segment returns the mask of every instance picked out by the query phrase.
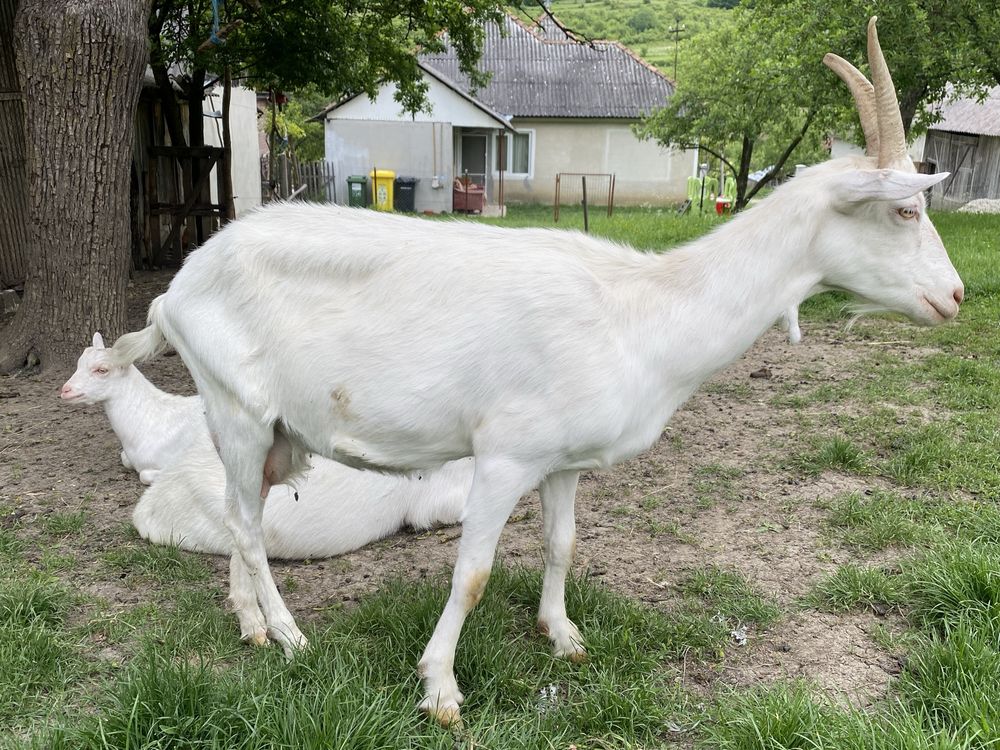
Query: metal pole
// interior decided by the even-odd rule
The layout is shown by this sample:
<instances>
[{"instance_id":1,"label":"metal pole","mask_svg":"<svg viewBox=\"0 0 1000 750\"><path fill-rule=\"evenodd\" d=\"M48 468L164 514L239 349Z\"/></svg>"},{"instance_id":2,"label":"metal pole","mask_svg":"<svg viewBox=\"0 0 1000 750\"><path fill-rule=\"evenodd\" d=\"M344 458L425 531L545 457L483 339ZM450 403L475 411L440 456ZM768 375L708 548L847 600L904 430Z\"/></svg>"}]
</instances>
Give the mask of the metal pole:
<instances>
[{"instance_id":1,"label":"metal pole","mask_svg":"<svg viewBox=\"0 0 1000 750\"><path fill-rule=\"evenodd\" d=\"M556 178L554 208L554 222L557 223L559 219L560 188L561 173L557 173Z\"/></svg>"},{"instance_id":2,"label":"metal pole","mask_svg":"<svg viewBox=\"0 0 1000 750\"><path fill-rule=\"evenodd\" d=\"M589 233L588 208L587 193L586 180L586 176L582 176L583 209L584 225L584 229L586 233Z\"/></svg>"},{"instance_id":3,"label":"metal pole","mask_svg":"<svg viewBox=\"0 0 1000 750\"><path fill-rule=\"evenodd\" d=\"M705 186L705 174L702 174L701 179L701 192L699 206L699 213L703 213L703 206Z\"/></svg>"}]
</instances>

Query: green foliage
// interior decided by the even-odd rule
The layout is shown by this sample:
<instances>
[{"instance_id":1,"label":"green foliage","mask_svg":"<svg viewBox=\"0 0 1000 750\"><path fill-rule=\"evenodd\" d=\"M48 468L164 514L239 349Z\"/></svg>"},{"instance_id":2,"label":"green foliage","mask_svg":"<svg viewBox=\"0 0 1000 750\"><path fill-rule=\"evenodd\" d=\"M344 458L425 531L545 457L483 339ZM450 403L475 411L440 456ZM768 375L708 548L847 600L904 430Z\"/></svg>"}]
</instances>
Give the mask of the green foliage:
<instances>
[{"instance_id":1,"label":"green foliage","mask_svg":"<svg viewBox=\"0 0 1000 750\"><path fill-rule=\"evenodd\" d=\"M679 49L684 50L693 35L712 26L723 13L699 0L618 0L614 3L589 0L553 0L549 6L558 19L572 30L589 38L617 40L636 50L640 50L644 59L672 75L676 36L669 30L676 27L683 29L679 35ZM540 13L536 2L527 2L520 5L522 17L536 19Z\"/></svg>"},{"instance_id":2,"label":"green foliage","mask_svg":"<svg viewBox=\"0 0 1000 750\"><path fill-rule=\"evenodd\" d=\"M792 463L794 467L809 475L817 475L824 471L833 470L856 473L860 473L864 471L868 464L867 458L862 450L851 441L840 436L811 439L809 449L796 456Z\"/></svg>"},{"instance_id":3,"label":"green foliage","mask_svg":"<svg viewBox=\"0 0 1000 750\"><path fill-rule=\"evenodd\" d=\"M781 174L784 164L817 162L822 153L822 140L829 131L850 132L857 120L848 90L821 62L825 52L834 51L864 69L865 25L873 7L865 0L820 4L805 0L759 0L739 6L694 39L684 52L678 76L678 92L665 107L648 117L638 132L664 143L689 147L698 144L726 162L738 181L738 208L754 193L746 191L746 175L754 168L774 167L773 174ZM950 81L966 89L979 90L990 80L984 73L983 51L968 44L970 17L994 25L994 18L975 0L944 4L930 0L911 0L879 6L879 35L899 94L904 127L918 115L918 128L934 117L926 107L942 98Z\"/></svg>"},{"instance_id":4,"label":"green foliage","mask_svg":"<svg viewBox=\"0 0 1000 750\"><path fill-rule=\"evenodd\" d=\"M399 100L408 111L421 108L426 87L416 63L417 50L438 51L448 42L455 47L462 69L478 81L481 77L474 67L481 51L485 24L501 20L503 5L492 0L438 0L434 2L401 4L385 0L359 5L328 0L301 0L292 4L275 0L223 5L222 25L243 21L239 28L231 28L224 45L200 49L211 33L212 13L210 0L179 4L166 0L155 1L150 23L155 62L192 69L218 69L228 64L255 87L293 90L312 84L338 95L361 92L373 96L381 85L389 80L398 84Z\"/></svg>"}]
</instances>

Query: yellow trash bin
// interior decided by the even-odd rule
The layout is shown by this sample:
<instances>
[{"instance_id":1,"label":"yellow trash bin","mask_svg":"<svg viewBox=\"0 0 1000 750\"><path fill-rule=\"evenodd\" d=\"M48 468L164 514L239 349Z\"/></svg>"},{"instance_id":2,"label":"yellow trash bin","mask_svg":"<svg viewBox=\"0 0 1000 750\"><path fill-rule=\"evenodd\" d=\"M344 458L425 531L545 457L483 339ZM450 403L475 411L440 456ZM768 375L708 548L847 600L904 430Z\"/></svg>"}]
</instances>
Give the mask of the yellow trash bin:
<instances>
[{"instance_id":1,"label":"yellow trash bin","mask_svg":"<svg viewBox=\"0 0 1000 750\"><path fill-rule=\"evenodd\" d=\"M372 207L377 210L384 211L393 211L393 192L395 171L379 169L373 170L368 174L371 180L372 198Z\"/></svg>"}]
</instances>

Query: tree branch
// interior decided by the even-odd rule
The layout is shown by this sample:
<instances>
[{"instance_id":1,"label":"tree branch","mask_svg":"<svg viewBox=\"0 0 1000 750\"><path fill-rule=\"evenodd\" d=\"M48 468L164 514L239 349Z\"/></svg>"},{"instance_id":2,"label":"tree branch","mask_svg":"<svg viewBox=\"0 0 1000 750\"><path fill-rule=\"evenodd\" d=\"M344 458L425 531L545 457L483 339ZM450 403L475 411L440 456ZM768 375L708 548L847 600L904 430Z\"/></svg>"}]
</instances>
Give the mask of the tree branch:
<instances>
[{"instance_id":1,"label":"tree branch","mask_svg":"<svg viewBox=\"0 0 1000 750\"><path fill-rule=\"evenodd\" d=\"M780 171L791 154L803 139L817 113L817 110L810 110L808 113L804 123L798 134L791 142L776 162L771 168L754 186L748 193L744 201L747 202L755 196L758 191Z\"/></svg>"},{"instance_id":2,"label":"tree branch","mask_svg":"<svg viewBox=\"0 0 1000 750\"><path fill-rule=\"evenodd\" d=\"M561 31L570 39L578 44L589 46L593 49L597 48L595 40L588 36L580 32L575 31L556 18L543 0L536 0L537 4L542 10L544 15ZM544 29L539 21L535 19L534 24L540 29Z\"/></svg>"}]
</instances>

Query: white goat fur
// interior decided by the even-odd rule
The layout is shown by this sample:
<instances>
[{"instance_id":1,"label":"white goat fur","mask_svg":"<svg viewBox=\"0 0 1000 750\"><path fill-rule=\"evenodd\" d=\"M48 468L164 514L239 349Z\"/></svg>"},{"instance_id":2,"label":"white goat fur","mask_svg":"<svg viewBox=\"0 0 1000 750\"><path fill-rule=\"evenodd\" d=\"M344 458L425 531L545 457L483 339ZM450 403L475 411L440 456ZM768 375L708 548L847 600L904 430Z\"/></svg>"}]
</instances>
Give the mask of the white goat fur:
<instances>
[{"instance_id":1,"label":"white goat fur","mask_svg":"<svg viewBox=\"0 0 1000 750\"><path fill-rule=\"evenodd\" d=\"M155 482L144 492L133 512L133 523L142 537L155 544L171 544L190 551L220 554L232 553L232 539L224 524L225 470L210 439L200 396L172 396L155 387L133 366L115 367L99 333L79 357L77 369L61 390L66 401L103 405L124 450L135 468L141 467ZM438 470L399 476L362 472L316 456L310 471L298 484L297 493L285 485L270 488L262 520L266 551L271 559L303 559L339 555L389 535L406 526L419 529L458 522L472 479L473 459L451 462Z\"/></svg>"},{"instance_id":2,"label":"white goat fur","mask_svg":"<svg viewBox=\"0 0 1000 750\"><path fill-rule=\"evenodd\" d=\"M446 464L435 471L396 475L359 471L325 459L314 458L314 465L299 483L297 492L284 484L271 488L265 501L262 522L265 548L270 559L303 559L341 555L408 527L419 530L458 522L473 478L473 459L468 458ZM144 492L133 513L133 522L142 537L156 544L173 544L192 551L220 554L232 553L232 539L224 524L225 472L212 444L201 444L184 454L178 462L163 470L155 483Z\"/></svg>"}]
</instances>

